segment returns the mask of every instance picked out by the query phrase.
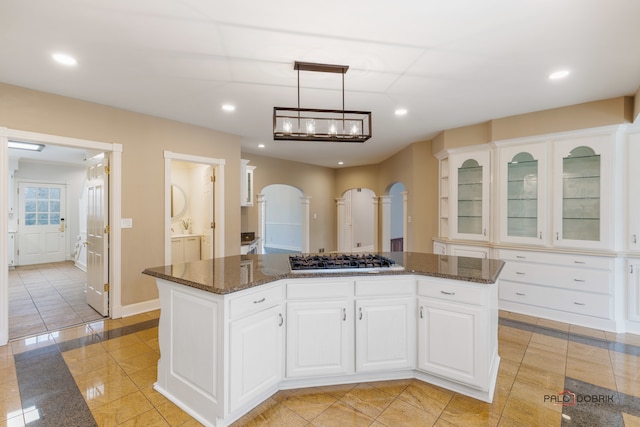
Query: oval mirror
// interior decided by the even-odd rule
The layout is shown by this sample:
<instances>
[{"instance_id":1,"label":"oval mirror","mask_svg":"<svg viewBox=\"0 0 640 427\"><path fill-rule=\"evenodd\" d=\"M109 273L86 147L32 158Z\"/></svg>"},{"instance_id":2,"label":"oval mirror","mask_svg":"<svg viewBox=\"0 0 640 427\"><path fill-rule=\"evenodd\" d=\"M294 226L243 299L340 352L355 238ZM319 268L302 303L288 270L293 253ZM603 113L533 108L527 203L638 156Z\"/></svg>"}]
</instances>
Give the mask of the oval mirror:
<instances>
[{"instance_id":1,"label":"oval mirror","mask_svg":"<svg viewBox=\"0 0 640 427\"><path fill-rule=\"evenodd\" d=\"M187 200L185 191L178 185L172 184L171 187L171 218L174 219L180 218L185 212L187 207Z\"/></svg>"}]
</instances>

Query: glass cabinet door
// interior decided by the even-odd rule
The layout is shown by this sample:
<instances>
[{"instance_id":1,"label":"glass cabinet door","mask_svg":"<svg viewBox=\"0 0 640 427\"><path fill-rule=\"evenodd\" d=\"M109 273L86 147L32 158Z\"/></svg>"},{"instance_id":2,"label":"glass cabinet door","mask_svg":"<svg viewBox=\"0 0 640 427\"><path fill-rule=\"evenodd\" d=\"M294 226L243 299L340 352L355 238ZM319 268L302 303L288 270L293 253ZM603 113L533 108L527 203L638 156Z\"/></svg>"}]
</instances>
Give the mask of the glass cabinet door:
<instances>
[{"instance_id":1,"label":"glass cabinet door","mask_svg":"<svg viewBox=\"0 0 640 427\"><path fill-rule=\"evenodd\" d=\"M458 170L458 232L468 234L482 234L482 212L483 194L482 189L483 185L482 178L483 167L479 165L477 161L473 159L469 159L464 162Z\"/></svg>"},{"instance_id":2,"label":"glass cabinet door","mask_svg":"<svg viewBox=\"0 0 640 427\"><path fill-rule=\"evenodd\" d=\"M615 211L613 198L617 197L614 193L611 168L612 154L615 142L610 135L604 135L568 140L557 141L554 146L555 154L554 181L554 216L553 245L591 249L602 249L611 248L614 242L613 230L610 223Z\"/></svg>"},{"instance_id":3,"label":"glass cabinet door","mask_svg":"<svg viewBox=\"0 0 640 427\"><path fill-rule=\"evenodd\" d=\"M562 239L594 241L600 241L600 194L601 162L600 155L595 153L593 149L584 146L573 149L569 155L563 158L562 193Z\"/></svg>"},{"instance_id":4,"label":"glass cabinet door","mask_svg":"<svg viewBox=\"0 0 640 427\"><path fill-rule=\"evenodd\" d=\"M454 226L453 237L475 240L488 240L488 232L487 228L489 212L489 189L490 181L489 177L490 169L488 151L464 157L452 156L452 164L451 189L454 202L453 216Z\"/></svg>"},{"instance_id":5,"label":"glass cabinet door","mask_svg":"<svg viewBox=\"0 0 640 427\"><path fill-rule=\"evenodd\" d=\"M546 189L547 161L545 144L533 144L523 147L500 147L500 207L500 231L501 241L539 245L543 244L548 239L545 228L546 202Z\"/></svg>"}]
</instances>

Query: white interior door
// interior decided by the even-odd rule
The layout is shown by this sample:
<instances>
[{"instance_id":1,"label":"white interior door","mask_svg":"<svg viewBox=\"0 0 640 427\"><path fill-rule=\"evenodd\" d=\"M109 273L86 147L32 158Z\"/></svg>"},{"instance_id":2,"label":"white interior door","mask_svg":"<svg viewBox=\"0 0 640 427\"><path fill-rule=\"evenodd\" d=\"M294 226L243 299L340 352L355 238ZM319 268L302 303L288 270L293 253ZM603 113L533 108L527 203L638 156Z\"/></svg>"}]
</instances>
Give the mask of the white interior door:
<instances>
[{"instance_id":1,"label":"white interior door","mask_svg":"<svg viewBox=\"0 0 640 427\"><path fill-rule=\"evenodd\" d=\"M66 252L65 217L65 185L38 183L19 183L19 197L20 215L18 227L18 261L20 265L26 265L64 261Z\"/></svg>"},{"instance_id":2,"label":"white interior door","mask_svg":"<svg viewBox=\"0 0 640 427\"><path fill-rule=\"evenodd\" d=\"M88 190L87 205L87 285L86 302L103 316L108 316L109 312L108 297L108 250L109 236L107 227L108 223L108 159L103 153L90 159L87 172L87 184Z\"/></svg>"}]
</instances>

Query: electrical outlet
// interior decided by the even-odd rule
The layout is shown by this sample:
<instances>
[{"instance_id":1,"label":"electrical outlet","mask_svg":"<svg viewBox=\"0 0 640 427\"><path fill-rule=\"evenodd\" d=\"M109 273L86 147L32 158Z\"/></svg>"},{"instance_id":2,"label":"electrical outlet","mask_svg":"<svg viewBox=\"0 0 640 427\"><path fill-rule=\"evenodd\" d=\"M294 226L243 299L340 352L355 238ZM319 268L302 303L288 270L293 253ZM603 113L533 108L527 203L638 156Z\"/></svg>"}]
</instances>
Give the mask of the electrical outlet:
<instances>
[{"instance_id":1,"label":"electrical outlet","mask_svg":"<svg viewBox=\"0 0 640 427\"><path fill-rule=\"evenodd\" d=\"M323 248L321 248L317 251L320 253L324 253L325 251L325 249Z\"/></svg>"}]
</instances>

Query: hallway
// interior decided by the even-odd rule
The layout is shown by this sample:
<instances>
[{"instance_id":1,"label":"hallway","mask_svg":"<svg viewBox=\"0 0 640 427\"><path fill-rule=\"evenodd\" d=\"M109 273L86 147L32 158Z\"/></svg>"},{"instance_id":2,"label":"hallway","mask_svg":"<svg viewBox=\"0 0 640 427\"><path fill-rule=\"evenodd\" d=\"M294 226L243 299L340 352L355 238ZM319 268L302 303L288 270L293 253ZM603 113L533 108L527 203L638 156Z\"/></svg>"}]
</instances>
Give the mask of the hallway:
<instances>
[{"instance_id":1,"label":"hallway","mask_svg":"<svg viewBox=\"0 0 640 427\"><path fill-rule=\"evenodd\" d=\"M84 287L86 273L76 267L72 261L67 262L22 266L9 271L9 339L13 339L60 329L83 323L99 320L104 318L86 303Z\"/></svg>"}]
</instances>

